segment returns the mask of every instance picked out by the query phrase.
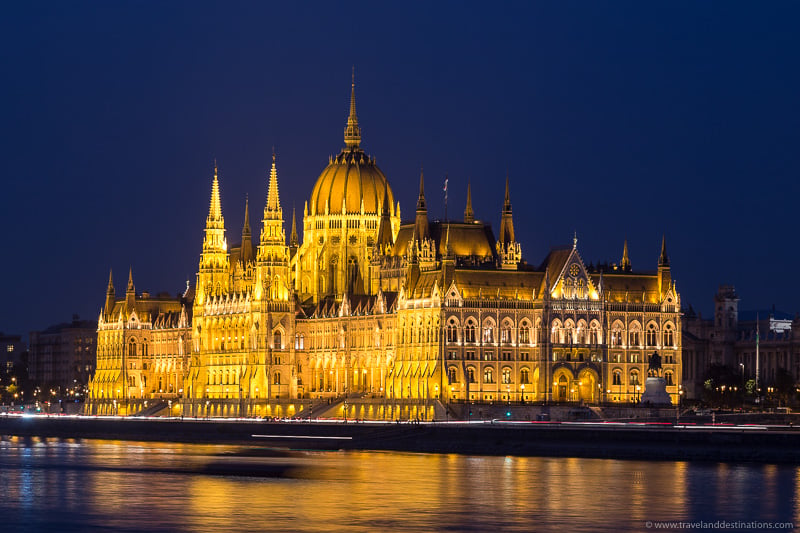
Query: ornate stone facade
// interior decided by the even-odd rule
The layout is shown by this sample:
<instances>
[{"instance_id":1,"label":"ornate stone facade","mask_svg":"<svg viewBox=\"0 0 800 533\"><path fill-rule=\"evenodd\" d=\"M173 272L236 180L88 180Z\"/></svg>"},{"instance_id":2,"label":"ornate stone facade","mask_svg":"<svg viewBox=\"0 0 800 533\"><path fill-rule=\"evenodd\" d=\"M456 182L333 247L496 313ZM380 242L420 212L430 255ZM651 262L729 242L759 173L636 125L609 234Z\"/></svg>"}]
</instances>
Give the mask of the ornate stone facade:
<instances>
[{"instance_id":1,"label":"ornate stone facade","mask_svg":"<svg viewBox=\"0 0 800 533\"><path fill-rule=\"evenodd\" d=\"M93 406L158 398L164 394L161 383L171 383L176 406L187 416L308 414L354 397L375 403L364 416L393 417L386 404L435 404L456 401L495 402L636 402L643 389L649 355L656 350L661 353L669 395L677 397L681 373L680 297L672 280L664 241L656 272L632 271L626 241L620 265L587 266L579 254L576 237L571 246L552 250L538 267L527 263L515 235L508 178L502 207L499 238L495 240L491 227L474 219L470 189L463 221L429 221L422 173L415 219L403 224L387 178L361 148L353 84L344 148L320 175L304 208L301 244L293 220L288 246L279 194L276 161L273 156L259 238L254 252L247 205L241 245L228 248L216 166L194 295L157 303L129 292L124 301L115 302L112 284L98 331L98 369L91 386ZM162 361L151 354L154 341L161 346ZM430 416L428 408L414 413Z\"/></svg>"}]
</instances>

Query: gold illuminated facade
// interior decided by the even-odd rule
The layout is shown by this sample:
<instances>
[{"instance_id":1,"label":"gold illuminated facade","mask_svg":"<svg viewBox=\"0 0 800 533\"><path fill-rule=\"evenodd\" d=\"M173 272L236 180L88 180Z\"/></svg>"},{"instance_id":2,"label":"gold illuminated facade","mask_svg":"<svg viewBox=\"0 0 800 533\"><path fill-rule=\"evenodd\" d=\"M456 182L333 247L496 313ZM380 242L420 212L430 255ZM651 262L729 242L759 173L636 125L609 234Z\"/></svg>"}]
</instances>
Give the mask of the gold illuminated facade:
<instances>
[{"instance_id":1,"label":"gold illuminated facade","mask_svg":"<svg viewBox=\"0 0 800 533\"><path fill-rule=\"evenodd\" d=\"M463 221L429 220L422 173L414 220L403 223L389 183L373 159L362 151L353 84L342 152L329 160L304 207L301 244L293 212L288 242L279 194L276 159L273 154L259 236L254 248L247 201L241 244L229 248L221 205L220 179L215 165L195 290L167 301L136 295L131 278L125 300L115 300L111 281L98 330L98 367L90 387L90 412L120 412L120 402L128 413L145 410L144 401L168 402L172 409L187 416L290 415L320 413L341 401L374 404L362 416L388 417L387 405L419 403L426 406L454 402L569 402L631 404L643 394L650 354L660 352L668 392L676 402L681 376L680 297L674 286L664 240L655 272L633 271L626 241L619 265L586 266L574 238L571 246L552 250L539 266L524 262L521 244L516 240L508 178L497 240L490 226L474 219L469 186Z\"/></svg>"}]
</instances>

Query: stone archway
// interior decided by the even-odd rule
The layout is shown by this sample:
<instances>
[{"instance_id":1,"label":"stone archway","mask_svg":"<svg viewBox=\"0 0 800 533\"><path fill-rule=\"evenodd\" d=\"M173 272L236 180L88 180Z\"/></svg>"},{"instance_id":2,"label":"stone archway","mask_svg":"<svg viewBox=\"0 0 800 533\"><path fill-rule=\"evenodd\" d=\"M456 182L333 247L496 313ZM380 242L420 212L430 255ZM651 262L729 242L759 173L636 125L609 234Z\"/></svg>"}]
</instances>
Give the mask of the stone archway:
<instances>
[{"instance_id":1,"label":"stone archway","mask_svg":"<svg viewBox=\"0 0 800 533\"><path fill-rule=\"evenodd\" d=\"M599 391L598 387L599 379L597 374L592 368L585 368L578 374L578 396L579 400L585 403L597 403L599 399Z\"/></svg>"},{"instance_id":2,"label":"stone archway","mask_svg":"<svg viewBox=\"0 0 800 533\"><path fill-rule=\"evenodd\" d=\"M567 369L562 367L556 370L553 375L553 391L552 395L555 402L561 402L563 403L574 400L572 390L574 378L571 372Z\"/></svg>"}]
</instances>

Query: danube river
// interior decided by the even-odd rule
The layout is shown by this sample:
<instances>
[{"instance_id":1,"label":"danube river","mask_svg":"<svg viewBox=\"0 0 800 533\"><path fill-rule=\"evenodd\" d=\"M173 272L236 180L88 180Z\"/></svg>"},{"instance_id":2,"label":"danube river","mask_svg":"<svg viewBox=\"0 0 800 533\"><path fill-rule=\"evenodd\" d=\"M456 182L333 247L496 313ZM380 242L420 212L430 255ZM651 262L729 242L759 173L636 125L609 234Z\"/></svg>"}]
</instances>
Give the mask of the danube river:
<instances>
[{"instance_id":1,"label":"danube river","mask_svg":"<svg viewBox=\"0 0 800 533\"><path fill-rule=\"evenodd\" d=\"M768 465L516 457L488 457L368 452L304 452L278 457L253 457L251 450L228 446L76 440L11 439L0 442L0 513L3 531L367 531L616 531L657 529L659 521L800 523L800 467ZM233 471L252 475L230 475Z\"/></svg>"}]
</instances>

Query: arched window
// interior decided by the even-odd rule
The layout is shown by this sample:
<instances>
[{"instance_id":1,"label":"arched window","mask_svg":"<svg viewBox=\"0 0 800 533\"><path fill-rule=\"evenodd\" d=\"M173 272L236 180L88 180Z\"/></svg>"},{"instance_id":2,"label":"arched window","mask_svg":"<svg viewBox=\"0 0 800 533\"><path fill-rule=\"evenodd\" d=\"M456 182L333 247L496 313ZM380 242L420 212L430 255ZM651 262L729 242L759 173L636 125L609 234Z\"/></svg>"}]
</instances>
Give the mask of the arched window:
<instances>
[{"instance_id":1,"label":"arched window","mask_svg":"<svg viewBox=\"0 0 800 533\"><path fill-rule=\"evenodd\" d=\"M457 333L458 329L455 322L452 320L446 325L446 338L448 343L457 343Z\"/></svg>"},{"instance_id":2,"label":"arched window","mask_svg":"<svg viewBox=\"0 0 800 533\"><path fill-rule=\"evenodd\" d=\"M664 328L663 343L664 347L674 347L674 333L672 324L667 323Z\"/></svg>"},{"instance_id":3,"label":"arched window","mask_svg":"<svg viewBox=\"0 0 800 533\"><path fill-rule=\"evenodd\" d=\"M490 367L486 367L484 370L484 382L487 383L493 383L494 381L493 373L493 369Z\"/></svg>"},{"instance_id":4,"label":"arched window","mask_svg":"<svg viewBox=\"0 0 800 533\"><path fill-rule=\"evenodd\" d=\"M508 344L512 343L512 327L510 322L504 322L501 328L501 343Z\"/></svg>"},{"instance_id":5,"label":"arched window","mask_svg":"<svg viewBox=\"0 0 800 533\"><path fill-rule=\"evenodd\" d=\"M528 369L522 369L520 372L520 383L524 384L528 384L529 382L529 373Z\"/></svg>"},{"instance_id":6,"label":"arched window","mask_svg":"<svg viewBox=\"0 0 800 533\"><path fill-rule=\"evenodd\" d=\"M502 375L501 379L503 384L510 384L512 381L512 372L510 368L504 368L502 371Z\"/></svg>"},{"instance_id":7,"label":"arched window","mask_svg":"<svg viewBox=\"0 0 800 533\"><path fill-rule=\"evenodd\" d=\"M274 374L273 381L273 385L281 385L281 376L280 372L275 372Z\"/></svg>"},{"instance_id":8,"label":"arched window","mask_svg":"<svg viewBox=\"0 0 800 533\"><path fill-rule=\"evenodd\" d=\"M476 382L475 377L475 373L474 368L470 367L469 369L468 367L468 379L469 383L474 383Z\"/></svg>"},{"instance_id":9,"label":"arched window","mask_svg":"<svg viewBox=\"0 0 800 533\"><path fill-rule=\"evenodd\" d=\"M611 335L611 342L612 346L623 346L623 334L622 327L621 323L617 322L612 326Z\"/></svg>"},{"instance_id":10,"label":"arched window","mask_svg":"<svg viewBox=\"0 0 800 533\"><path fill-rule=\"evenodd\" d=\"M571 320L566 320L564 327L564 343L568 344L572 344L574 342L574 338L573 334L574 328L573 324Z\"/></svg>"},{"instance_id":11,"label":"arched window","mask_svg":"<svg viewBox=\"0 0 800 533\"><path fill-rule=\"evenodd\" d=\"M457 378L457 371L456 367L452 366L451 365L448 369L448 379L449 383L455 383L458 381Z\"/></svg>"},{"instance_id":12,"label":"arched window","mask_svg":"<svg viewBox=\"0 0 800 533\"><path fill-rule=\"evenodd\" d=\"M567 299L568 298L573 298L574 294L574 288L573 283L571 279L568 278L563 281L563 298Z\"/></svg>"},{"instance_id":13,"label":"arched window","mask_svg":"<svg viewBox=\"0 0 800 533\"><path fill-rule=\"evenodd\" d=\"M494 343L494 325L490 322L486 322L484 325L482 339L484 343Z\"/></svg>"},{"instance_id":14,"label":"arched window","mask_svg":"<svg viewBox=\"0 0 800 533\"><path fill-rule=\"evenodd\" d=\"M465 342L472 343L476 343L476 328L473 322L469 321L466 325L465 330Z\"/></svg>"},{"instance_id":15,"label":"arched window","mask_svg":"<svg viewBox=\"0 0 800 533\"><path fill-rule=\"evenodd\" d=\"M551 334L551 342L555 344L561 342L560 322L556 320L552 323Z\"/></svg>"},{"instance_id":16,"label":"arched window","mask_svg":"<svg viewBox=\"0 0 800 533\"><path fill-rule=\"evenodd\" d=\"M598 322L593 321L590 325L590 336L589 343L595 345L600 343L600 327Z\"/></svg>"},{"instance_id":17,"label":"arched window","mask_svg":"<svg viewBox=\"0 0 800 533\"><path fill-rule=\"evenodd\" d=\"M629 346L640 346L640 329L639 324L635 323L630 326L629 337Z\"/></svg>"},{"instance_id":18,"label":"arched window","mask_svg":"<svg viewBox=\"0 0 800 533\"><path fill-rule=\"evenodd\" d=\"M613 371L613 385L620 386L622 385L622 371L618 369Z\"/></svg>"},{"instance_id":19,"label":"arched window","mask_svg":"<svg viewBox=\"0 0 800 533\"><path fill-rule=\"evenodd\" d=\"M281 349L283 348L282 343L282 338L281 333L280 331L276 331L274 332L273 345L273 349Z\"/></svg>"},{"instance_id":20,"label":"arched window","mask_svg":"<svg viewBox=\"0 0 800 533\"><path fill-rule=\"evenodd\" d=\"M530 334L530 327L528 323L523 323L519 329L519 344L530 344L531 339Z\"/></svg>"},{"instance_id":21,"label":"arched window","mask_svg":"<svg viewBox=\"0 0 800 533\"><path fill-rule=\"evenodd\" d=\"M586 324L584 320L580 320L578 323L576 332L577 334L577 344L586 344L587 334L587 328Z\"/></svg>"},{"instance_id":22,"label":"arched window","mask_svg":"<svg viewBox=\"0 0 800 533\"><path fill-rule=\"evenodd\" d=\"M657 344L657 329L655 324L651 322L647 327L646 336L646 345L649 347L655 347Z\"/></svg>"},{"instance_id":23,"label":"arched window","mask_svg":"<svg viewBox=\"0 0 800 533\"><path fill-rule=\"evenodd\" d=\"M586 291L585 290L585 283L583 279L578 279L576 283L576 294L577 298L581 299L585 298Z\"/></svg>"},{"instance_id":24,"label":"arched window","mask_svg":"<svg viewBox=\"0 0 800 533\"><path fill-rule=\"evenodd\" d=\"M639 378L639 374L637 370L631 370L630 375L630 379L629 383L631 386L635 386L640 384Z\"/></svg>"},{"instance_id":25,"label":"arched window","mask_svg":"<svg viewBox=\"0 0 800 533\"><path fill-rule=\"evenodd\" d=\"M668 370L664 374L665 381L667 386L673 386L674 384L673 376L673 372Z\"/></svg>"}]
</instances>

